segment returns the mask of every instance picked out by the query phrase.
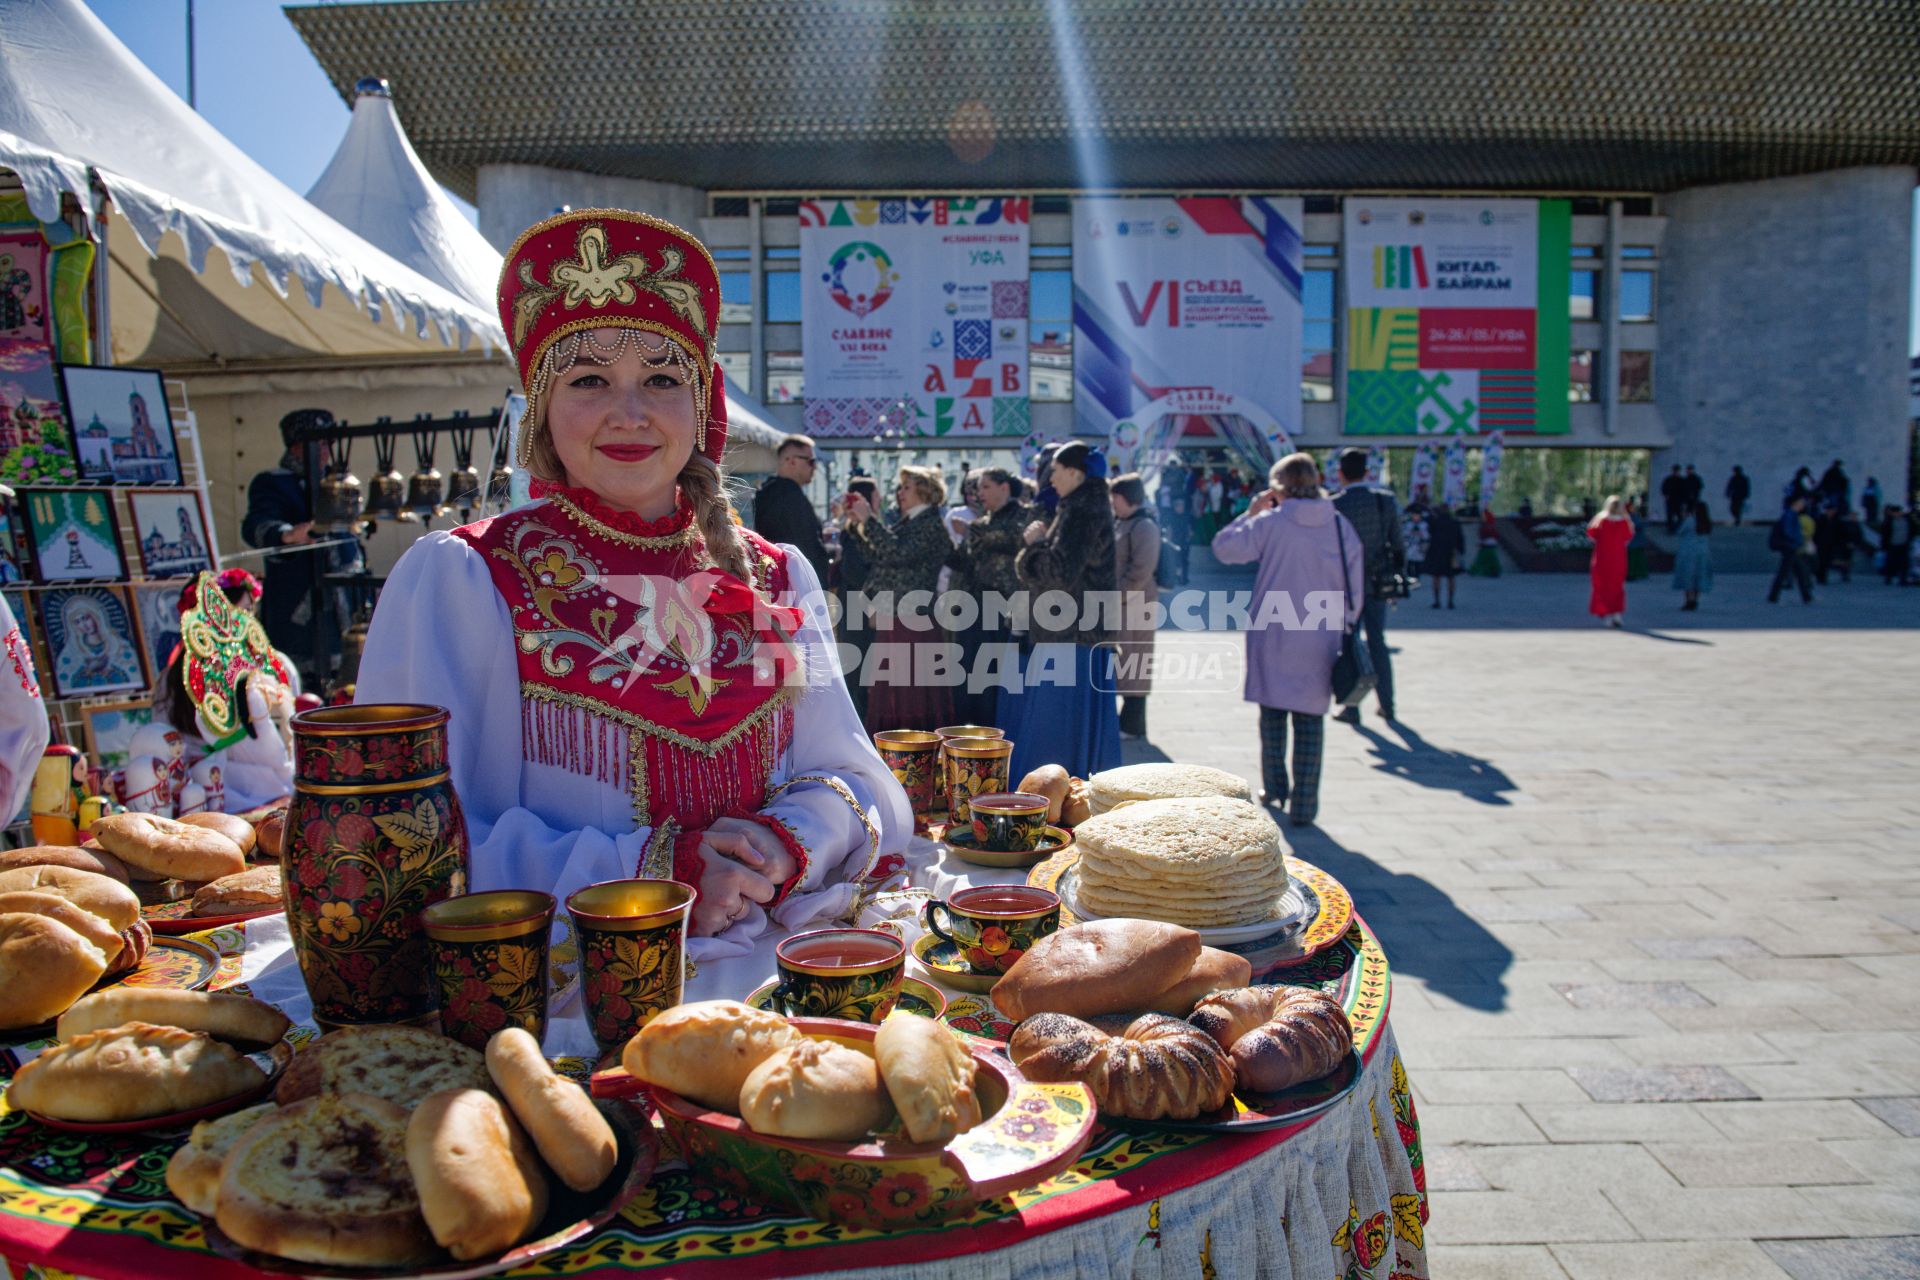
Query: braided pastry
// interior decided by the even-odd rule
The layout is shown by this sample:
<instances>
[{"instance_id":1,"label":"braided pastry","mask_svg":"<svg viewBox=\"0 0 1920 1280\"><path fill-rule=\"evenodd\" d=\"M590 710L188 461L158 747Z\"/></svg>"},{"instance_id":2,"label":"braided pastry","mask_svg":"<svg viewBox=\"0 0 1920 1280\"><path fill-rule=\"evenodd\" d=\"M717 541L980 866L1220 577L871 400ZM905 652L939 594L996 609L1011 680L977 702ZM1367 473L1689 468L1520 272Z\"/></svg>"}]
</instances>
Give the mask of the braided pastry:
<instances>
[{"instance_id":1,"label":"braided pastry","mask_svg":"<svg viewBox=\"0 0 1920 1280\"><path fill-rule=\"evenodd\" d=\"M1252 1092L1277 1092L1332 1072L1352 1049L1352 1027L1337 1001L1317 989L1282 987L1245 987L1206 996L1197 1004L1188 1021L1230 1054L1239 1089Z\"/></svg>"},{"instance_id":2,"label":"braided pastry","mask_svg":"<svg viewBox=\"0 0 1920 1280\"><path fill-rule=\"evenodd\" d=\"M1115 1035L1070 1015L1043 1012L1021 1022L1008 1044L1013 1062L1031 1079L1042 1082L1078 1081L1088 1086L1103 1114L1142 1120L1191 1119L1214 1111L1227 1104L1233 1088L1232 1065L1216 1043L1181 1019L1149 1012L1131 1020Z\"/></svg>"}]
</instances>

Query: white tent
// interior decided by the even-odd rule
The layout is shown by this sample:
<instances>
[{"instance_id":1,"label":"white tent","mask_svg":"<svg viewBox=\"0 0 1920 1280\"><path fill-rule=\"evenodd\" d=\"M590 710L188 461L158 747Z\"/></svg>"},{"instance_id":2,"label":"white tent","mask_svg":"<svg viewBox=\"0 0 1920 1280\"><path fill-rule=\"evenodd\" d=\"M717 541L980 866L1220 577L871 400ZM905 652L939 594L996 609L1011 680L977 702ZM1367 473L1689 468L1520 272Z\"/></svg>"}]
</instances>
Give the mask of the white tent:
<instances>
[{"instance_id":1,"label":"white tent","mask_svg":"<svg viewBox=\"0 0 1920 1280\"><path fill-rule=\"evenodd\" d=\"M59 221L63 192L97 214L103 198L113 211L106 242L113 362L226 368L244 362L434 355L450 348L505 346L494 313L422 276L314 208L219 133L146 68L79 0L0 0L0 164L17 174L37 218ZM218 250L230 269L207 271L209 252Z\"/></svg>"},{"instance_id":2,"label":"white tent","mask_svg":"<svg viewBox=\"0 0 1920 1280\"><path fill-rule=\"evenodd\" d=\"M366 79L359 82L350 126L330 164L306 196L312 204L404 264L483 309L493 309L502 257L425 169L398 119L386 80Z\"/></svg>"}]
</instances>

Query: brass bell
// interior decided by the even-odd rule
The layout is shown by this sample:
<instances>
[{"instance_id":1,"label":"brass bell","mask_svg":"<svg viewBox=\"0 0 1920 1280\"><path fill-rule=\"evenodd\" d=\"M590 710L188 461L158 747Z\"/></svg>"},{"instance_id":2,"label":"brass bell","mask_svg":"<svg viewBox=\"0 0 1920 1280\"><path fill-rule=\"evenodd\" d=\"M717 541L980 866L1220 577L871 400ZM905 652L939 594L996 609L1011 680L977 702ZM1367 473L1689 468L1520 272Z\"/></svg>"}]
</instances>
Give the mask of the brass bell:
<instances>
[{"instance_id":1,"label":"brass bell","mask_svg":"<svg viewBox=\"0 0 1920 1280\"><path fill-rule=\"evenodd\" d=\"M390 467L384 473L376 475L370 483L364 513L367 517L399 517L407 494L406 479L394 468Z\"/></svg>"},{"instance_id":2,"label":"brass bell","mask_svg":"<svg viewBox=\"0 0 1920 1280\"><path fill-rule=\"evenodd\" d=\"M341 661L337 677L338 682L350 684L356 682L358 669L365 651L370 625L370 616L363 610L342 634Z\"/></svg>"},{"instance_id":3,"label":"brass bell","mask_svg":"<svg viewBox=\"0 0 1920 1280\"><path fill-rule=\"evenodd\" d=\"M429 520L442 512L445 492L444 476L436 468L429 465L422 470L418 470L408 479L406 509L402 514L402 519Z\"/></svg>"},{"instance_id":4,"label":"brass bell","mask_svg":"<svg viewBox=\"0 0 1920 1280\"><path fill-rule=\"evenodd\" d=\"M314 523L316 529L325 532L345 532L354 529L362 513L363 496L361 483L343 463L333 466L320 481Z\"/></svg>"},{"instance_id":5,"label":"brass bell","mask_svg":"<svg viewBox=\"0 0 1920 1280\"><path fill-rule=\"evenodd\" d=\"M492 471L488 481L487 502L505 504L511 502L511 487L515 469L503 463Z\"/></svg>"},{"instance_id":6,"label":"brass bell","mask_svg":"<svg viewBox=\"0 0 1920 1280\"><path fill-rule=\"evenodd\" d=\"M449 476L447 505L464 510L469 509L479 502L481 495L481 479L478 470L469 463L456 468Z\"/></svg>"}]
</instances>

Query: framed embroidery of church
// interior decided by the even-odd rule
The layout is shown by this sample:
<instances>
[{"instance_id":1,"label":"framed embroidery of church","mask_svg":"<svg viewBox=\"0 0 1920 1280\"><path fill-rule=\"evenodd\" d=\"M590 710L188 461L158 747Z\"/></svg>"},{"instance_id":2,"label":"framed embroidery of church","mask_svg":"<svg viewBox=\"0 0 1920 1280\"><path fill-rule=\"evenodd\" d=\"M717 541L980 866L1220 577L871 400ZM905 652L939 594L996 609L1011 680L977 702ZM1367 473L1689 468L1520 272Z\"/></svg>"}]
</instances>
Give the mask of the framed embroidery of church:
<instances>
[{"instance_id":1,"label":"framed embroidery of church","mask_svg":"<svg viewBox=\"0 0 1920 1280\"><path fill-rule=\"evenodd\" d=\"M156 370L62 364L61 377L78 466L82 479L134 485L180 485L182 475L162 375Z\"/></svg>"},{"instance_id":2,"label":"framed embroidery of church","mask_svg":"<svg viewBox=\"0 0 1920 1280\"><path fill-rule=\"evenodd\" d=\"M145 578L185 577L215 568L205 515L196 490L157 490L133 489L127 495L137 551Z\"/></svg>"},{"instance_id":3,"label":"framed embroidery of church","mask_svg":"<svg viewBox=\"0 0 1920 1280\"><path fill-rule=\"evenodd\" d=\"M51 681L54 698L76 698L126 692L146 692L149 683L125 587L75 587L38 592L37 603L48 666L41 674L43 682Z\"/></svg>"},{"instance_id":4,"label":"framed embroidery of church","mask_svg":"<svg viewBox=\"0 0 1920 1280\"><path fill-rule=\"evenodd\" d=\"M47 583L124 579L127 575L110 490L77 488L71 489L22 489L17 495L31 551L32 575L36 582Z\"/></svg>"}]
</instances>

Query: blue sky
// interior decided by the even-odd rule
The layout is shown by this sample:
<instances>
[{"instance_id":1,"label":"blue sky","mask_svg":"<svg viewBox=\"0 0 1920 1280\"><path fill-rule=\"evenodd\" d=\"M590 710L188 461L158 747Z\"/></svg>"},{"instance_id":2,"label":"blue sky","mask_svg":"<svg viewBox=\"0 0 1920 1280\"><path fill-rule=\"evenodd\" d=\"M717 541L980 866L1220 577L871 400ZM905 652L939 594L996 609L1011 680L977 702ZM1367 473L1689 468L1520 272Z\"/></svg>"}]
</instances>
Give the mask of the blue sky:
<instances>
[{"instance_id":1,"label":"blue sky","mask_svg":"<svg viewBox=\"0 0 1920 1280\"><path fill-rule=\"evenodd\" d=\"M324 169L344 133L350 114L275 0L196 0L197 105L203 116L294 190L304 194ZM87 0L91 8L145 64L182 95L186 94L185 22L186 0ZM1910 352L1920 355L1920 251L1916 249L1910 323ZM1920 246L1920 193L1915 193L1915 243Z\"/></svg>"},{"instance_id":2,"label":"blue sky","mask_svg":"<svg viewBox=\"0 0 1920 1280\"><path fill-rule=\"evenodd\" d=\"M350 113L275 0L195 0L196 104L202 116L297 193L305 194L327 165L346 130ZM157 76L186 98L186 0L86 0L92 10Z\"/></svg>"}]
</instances>

